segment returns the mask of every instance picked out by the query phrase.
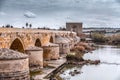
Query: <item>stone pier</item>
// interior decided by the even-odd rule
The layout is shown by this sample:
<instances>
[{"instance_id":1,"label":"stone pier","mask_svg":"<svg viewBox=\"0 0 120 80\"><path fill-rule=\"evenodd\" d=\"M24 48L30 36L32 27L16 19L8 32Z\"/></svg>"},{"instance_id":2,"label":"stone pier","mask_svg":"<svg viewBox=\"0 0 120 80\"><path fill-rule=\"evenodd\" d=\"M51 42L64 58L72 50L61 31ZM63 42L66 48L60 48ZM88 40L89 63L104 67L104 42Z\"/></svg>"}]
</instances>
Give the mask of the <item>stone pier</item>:
<instances>
[{"instance_id":1,"label":"stone pier","mask_svg":"<svg viewBox=\"0 0 120 80\"><path fill-rule=\"evenodd\" d=\"M29 60L27 55L26 55L22 53L17 52L9 49L3 48L4 49L0 49L0 80L30 80L29 71L29 61L27 60Z\"/></svg>"}]
</instances>

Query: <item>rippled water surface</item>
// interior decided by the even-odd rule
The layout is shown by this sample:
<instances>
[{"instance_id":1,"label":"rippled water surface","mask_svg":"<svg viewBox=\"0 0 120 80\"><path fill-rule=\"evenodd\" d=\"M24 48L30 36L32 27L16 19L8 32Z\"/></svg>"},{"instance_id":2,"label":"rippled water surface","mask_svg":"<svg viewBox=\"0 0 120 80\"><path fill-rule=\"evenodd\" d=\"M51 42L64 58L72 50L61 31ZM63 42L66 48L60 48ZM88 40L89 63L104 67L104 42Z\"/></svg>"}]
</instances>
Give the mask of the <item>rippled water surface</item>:
<instances>
[{"instance_id":1,"label":"rippled water surface","mask_svg":"<svg viewBox=\"0 0 120 80\"><path fill-rule=\"evenodd\" d=\"M70 68L66 68L64 72L58 76L63 80L120 80L120 48L114 46L110 46L104 45L105 46L101 46L97 49L91 53L86 54L84 55L84 59L98 60L98 59L102 62L98 65L88 65L78 66L74 66ZM73 75L75 76L70 75L70 72L75 70L82 72L79 74Z\"/></svg>"}]
</instances>

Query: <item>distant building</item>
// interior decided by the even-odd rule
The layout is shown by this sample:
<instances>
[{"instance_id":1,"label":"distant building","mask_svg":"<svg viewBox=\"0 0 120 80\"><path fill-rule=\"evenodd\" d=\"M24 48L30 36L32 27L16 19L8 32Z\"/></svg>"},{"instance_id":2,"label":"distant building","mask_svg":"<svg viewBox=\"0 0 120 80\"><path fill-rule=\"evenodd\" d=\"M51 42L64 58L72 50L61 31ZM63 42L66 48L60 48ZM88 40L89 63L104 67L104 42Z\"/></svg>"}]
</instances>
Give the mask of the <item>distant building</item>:
<instances>
[{"instance_id":1,"label":"distant building","mask_svg":"<svg viewBox=\"0 0 120 80\"><path fill-rule=\"evenodd\" d=\"M66 29L67 31L71 31L76 32L79 37L82 33L82 24L84 23L78 22L79 23L75 22L70 22L66 23Z\"/></svg>"}]
</instances>

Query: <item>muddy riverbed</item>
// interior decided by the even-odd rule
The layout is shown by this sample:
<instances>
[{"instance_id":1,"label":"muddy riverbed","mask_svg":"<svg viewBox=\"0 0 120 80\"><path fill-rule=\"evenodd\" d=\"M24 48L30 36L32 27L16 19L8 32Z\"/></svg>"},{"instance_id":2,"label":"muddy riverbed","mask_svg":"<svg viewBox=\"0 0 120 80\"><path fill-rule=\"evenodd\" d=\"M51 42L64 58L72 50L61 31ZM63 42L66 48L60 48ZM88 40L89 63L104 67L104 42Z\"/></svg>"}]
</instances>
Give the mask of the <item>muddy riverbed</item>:
<instances>
[{"instance_id":1,"label":"muddy riverbed","mask_svg":"<svg viewBox=\"0 0 120 80\"><path fill-rule=\"evenodd\" d=\"M120 80L120 48L115 46L101 45L101 47L100 45L98 49L96 49L96 50L84 55L84 59L86 60L90 59L91 60L100 60L101 62L100 64L96 65L78 65L80 66L72 65L68 65L61 70L58 74L56 74L57 79L60 80Z\"/></svg>"}]
</instances>

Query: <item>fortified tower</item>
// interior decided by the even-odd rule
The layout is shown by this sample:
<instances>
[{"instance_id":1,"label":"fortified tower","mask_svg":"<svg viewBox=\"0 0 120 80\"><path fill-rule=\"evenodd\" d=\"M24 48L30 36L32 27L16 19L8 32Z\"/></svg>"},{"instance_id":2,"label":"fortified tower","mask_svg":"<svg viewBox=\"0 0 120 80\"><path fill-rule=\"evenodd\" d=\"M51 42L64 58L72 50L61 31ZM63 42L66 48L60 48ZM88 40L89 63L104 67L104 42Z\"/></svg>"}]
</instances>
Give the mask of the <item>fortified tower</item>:
<instances>
[{"instance_id":1,"label":"fortified tower","mask_svg":"<svg viewBox=\"0 0 120 80\"><path fill-rule=\"evenodd\" d=\"M66 29L67 31L71 31L76 32L79 37L82 33L82 24L84 23L78 22L67 22L66 25Z\"/></svg>"}]
</instances>

